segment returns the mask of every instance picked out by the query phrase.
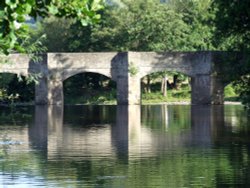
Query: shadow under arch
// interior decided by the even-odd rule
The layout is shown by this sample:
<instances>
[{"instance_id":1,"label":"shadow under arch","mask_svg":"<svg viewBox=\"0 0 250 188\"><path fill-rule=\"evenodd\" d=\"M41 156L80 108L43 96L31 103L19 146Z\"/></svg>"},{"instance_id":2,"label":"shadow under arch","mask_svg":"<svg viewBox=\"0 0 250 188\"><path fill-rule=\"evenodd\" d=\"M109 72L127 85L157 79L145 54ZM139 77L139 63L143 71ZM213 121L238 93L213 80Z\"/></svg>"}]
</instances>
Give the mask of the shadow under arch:
<instances>
[{"instance_id":1,"label":"shadow under arch","mask_svg":"<svg viewBox=\"0 0 250 188\"><path fill-rule=\"evenodd\" d=\"M97 73L91 72L81 72L81 73L73 75L73 76L67 78L63 83L64 103L67 104L72 104L76 102L85 103L89 103L90 100L92 104L93 103L101 103L108 102L116 100L116 82L109 77L105 75Z\"/></svg>"}]
</instances>

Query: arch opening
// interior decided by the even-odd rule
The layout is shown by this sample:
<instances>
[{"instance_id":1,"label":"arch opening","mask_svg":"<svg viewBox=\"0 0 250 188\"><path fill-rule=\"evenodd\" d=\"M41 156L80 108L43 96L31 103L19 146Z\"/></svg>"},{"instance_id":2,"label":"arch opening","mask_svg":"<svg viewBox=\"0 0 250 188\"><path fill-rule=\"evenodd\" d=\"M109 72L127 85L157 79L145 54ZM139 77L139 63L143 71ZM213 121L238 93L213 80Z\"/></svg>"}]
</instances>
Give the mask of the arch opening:
<instances>
[{"instance_id":1,"label":"arch opening","mask_svg":"<svg viewBox=\"0 0 250 188\"><path fill-rule=\"evenodd\" d=\"M75 75L68 78L63 82L64 102L64 104L115 104L116 102L116 82L112 80L108 77L104 75L96 73L89 72L85 72L83 73L75 74Z\"/></svg>"},{"instance_id":2,"label":"arch opening","mask_svg":"<svg viewBox=\"0 0 250 188\"><path fill-rule=\"evenodd\" d=\"M22 75L18 75L13 73L0 73L0 104L6 104L4 105L15 104L23 104L23 103L27 104L34 103L35 95L35 82L31 79Z\"/></svg>"},{"instance_id":3,"label":"arch opening","mask_svg":"<svg viewBox=\"0 0 250 188\"><path fill-rule=\"evenodd\" d=\"M150 103L171 102L190 102L191 98L191 77L188 76L182 73L170 71L158 71L160 72L155 72L147 75L141 78L141 84L142 102L145 103Z\"/></svg>"},{"instance_id":4,"label":"arch opening","mask_svg":"<svg viewBox=\"0 0 250 188\"><path fill-rule=\"evenodd\" d=\"M239 100L239 95L236 84L235 82L232 82L228 84L224 87L224 101L229 102L238 102Z\"/></svg>"},{"instance_id":5,"label":"arch opening","mask_svg":"<svg viewBox=\"0 0 250 188\"><path fill-rule=\"evenodd\" d=\"M250 97L249 96L250 91L249 87L250 79L250 75L248 74L244 75L243 75L235 79L230 82L227 82L224 87L224 101L229 102L243 102L243 104L245 100L248 101L250 100L246 98Z\"/></svg>"}]
</instances>

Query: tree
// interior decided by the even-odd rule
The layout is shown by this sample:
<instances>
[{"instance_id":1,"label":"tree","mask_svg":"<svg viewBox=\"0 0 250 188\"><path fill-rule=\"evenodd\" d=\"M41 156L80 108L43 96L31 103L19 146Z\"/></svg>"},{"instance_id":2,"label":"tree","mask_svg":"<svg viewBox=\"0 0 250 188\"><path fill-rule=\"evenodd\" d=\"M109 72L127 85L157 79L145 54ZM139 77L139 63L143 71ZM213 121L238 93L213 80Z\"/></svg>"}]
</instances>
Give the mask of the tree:
<instances>
[{"instance_id":1,"label":"tree","mask_svg":"<svg viewBox=\"0 0 250 188\"><path fill-rule=\"evenodd\" d=\"M185 50L185 39L187 38L188 26L183 22L182 15L177 13L165 4L157 0L149 0L143 1L141 0L135 1L128 0L123 2L123 6L119 7L111 7L105 10L103 15L101 24L94 28L93 33L93 39L96 39L93 44L95 49L99 51L106 50L111 50L126 51L130 50L139 51L162 51Z\"/></svg>"},{"instance_id":2,"label":"tree","mask_svg":"<svg viewBox=\"0 0 250 188\"><path fill-rule=\"evenodd\" d=\"M160 0L139 0L135 1L129 0L110 0L105 9L102 13L102 19L99 24L83 28L82 26L77 23L70 24L68 20L50 19L45 20L42 24L43 31L49 37L48 41L62 41L67 43L65 51L126 51L130 50L141 51L184 51L207 50L214 49L212 42L212 35L214 30L214 26L211 21L214 14L211 7L212 0L197 1L193 0L182 1L180 0L168 1L162 4ZM50 36L50 33L57 32L54 25L56 25L57 30L62 30L61 34ZM60 35L64 34L63 40Z\"/></svg>"},{"instance_id":3,"label":"tree","mask_svg":"<svg viewBox=\"0 0 250 188\"><path fill-rule=\"evenodd\" d=\"M31 32L32 38L35 41L42 36L44 36L44 40L42 42L45 47L47 52L66 52L66 51L70 52L69 47L71 43L70 38L72 34L72 32L71 27L75 20L71 19L59 18L52 16L47 18L46 18L37 22L37 28ZM82 31L78 30L76 31L80 32Z\"/></svg>"},{"instance_id":4,"label":"tree","mask_svg":"<svg viewBox=\"0 0 250 188\"><path fill-rule=\"evenodd\" d=\"M199 1L195 0L169 0L168 3L174 10L183 16L183 20L189 27L188 33L188 37L186 43L186 50L190 50L194 51L199 50L214 50L215 48L213 44L213 34L215 30L215 25L213 21L215 17L215 10L212 5L213 1L214 0L203 0Z\"/></svg>"},{"instance_id":5,"label":"tree","mask_svg":"<svg viewBox=\"0 0 250 188\"><path fill-rule=\"evenodd\" d=\"M46 17L50 15L53 15L57 17L76 18L80 21L82 25L85 25L97 22L100 18L100 16L97 12L103 8L102 0L70 0L72 1L64 0L14 0L6 0L0 2L0 23L1 27L0 32L0 53L8 54L13 51L25 52L26 51L23 46L23 42L27 39L28 35L28 28L26 23L25 25L28 16L35 18L42 17Z\"/></svg>"},{"instance_id":6,"label":"tree","mask_svg":"<svg viewBox=\"0 0 250 188\"><path fill-rule=\"evenodd\" d=\"M214 0L214 6L217 10L216 19L216 24L215 43L219 49L228 50L235 50L240 52L246 54L247 58L247 62L244 68L239 69L235 70L232 76L234 77L238 75L244 74L244 76L241 76L235 83L237 89L240 95L240 99L247 108L250 108L250 89L249 85L250 81L250 60L249 56L250 48L250 0L233 1L219 0ZM219 37L222 40L218 40ZM232 63L238 63L237 61Z\"/></svg>"}]
</instances>

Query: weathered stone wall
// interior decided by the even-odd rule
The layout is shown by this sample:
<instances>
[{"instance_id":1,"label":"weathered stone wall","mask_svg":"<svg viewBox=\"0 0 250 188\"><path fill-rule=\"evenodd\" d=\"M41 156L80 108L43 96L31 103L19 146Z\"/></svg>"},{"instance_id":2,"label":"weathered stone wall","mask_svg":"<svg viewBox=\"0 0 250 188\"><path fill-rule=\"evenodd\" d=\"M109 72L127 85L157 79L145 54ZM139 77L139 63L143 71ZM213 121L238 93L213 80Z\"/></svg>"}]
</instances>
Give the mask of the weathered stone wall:
<instances>
[{"instance_id":1,"label":"weathered stone wall","mask_svg":"<svg viewBox=\"0 0 250 188\"><path fill-rule=\"evenodd\" d=\"M11 54L11 55L7 57L5 56L0 56L1 61L0 62L0 72L3 73L10 73L22 75L26 76L28 74L30 63L30 57L24 54Z\"/></svg>"},{"instance_id":2,"label":"weathered stone wall","mask_svg":"<svg viewBox=\"0 0 250 188\"><path fill-rule=\"evenodd\" d=\"M167 52L163 53L149 52L129 52L129 61L130 65L131 63L135 64L138 68L139 72L139 77L143 77L151 73L165 70L168 71L174 71L179 72L191 77L196 75L197 74L210 74L212 69L212 66L211 61L212 57L211 52Z\"/></svg>"}]
</instances>

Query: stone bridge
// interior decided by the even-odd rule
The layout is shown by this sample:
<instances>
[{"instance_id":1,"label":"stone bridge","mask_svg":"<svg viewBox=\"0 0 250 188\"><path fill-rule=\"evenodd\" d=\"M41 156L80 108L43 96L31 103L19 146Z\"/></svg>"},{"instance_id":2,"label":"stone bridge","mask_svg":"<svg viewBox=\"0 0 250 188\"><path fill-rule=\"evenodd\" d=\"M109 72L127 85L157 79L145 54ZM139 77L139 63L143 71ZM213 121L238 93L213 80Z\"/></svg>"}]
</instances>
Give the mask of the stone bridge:
<instances>
[{"instance_id":1,"label":"stone bridge","mask_svg":"<svg viewBox=\"0 0 250 188\"><path fill-rule=\"evenodd\" d=\"M192 104L223 104L223 94L226 83L222 81L220 74L218 74L218 70L221 70L221 60L226 56L225 52L217 52L203 51L201 52L167 52L163 53L149 52L118 52L96 53L51 53L43 54L40 62L34 63L29 56L22 54L12 54L7 57L9 62L0 64L0 73L9 73L20 74L26 76L35 73L40 73L40 78L39 83L35 88L35 104L63 104L64 99L63 92L63 81L70 77L80 73L87 72L99 73L108 77L115 81L117 85L117 104L140 104L141 100L141 78L149 74L160 71L175 71L191 77L191 100Z\"/></svg>"}]
</instances>

